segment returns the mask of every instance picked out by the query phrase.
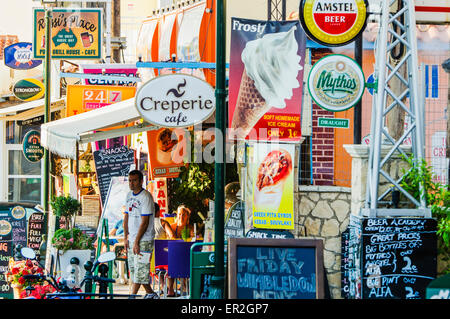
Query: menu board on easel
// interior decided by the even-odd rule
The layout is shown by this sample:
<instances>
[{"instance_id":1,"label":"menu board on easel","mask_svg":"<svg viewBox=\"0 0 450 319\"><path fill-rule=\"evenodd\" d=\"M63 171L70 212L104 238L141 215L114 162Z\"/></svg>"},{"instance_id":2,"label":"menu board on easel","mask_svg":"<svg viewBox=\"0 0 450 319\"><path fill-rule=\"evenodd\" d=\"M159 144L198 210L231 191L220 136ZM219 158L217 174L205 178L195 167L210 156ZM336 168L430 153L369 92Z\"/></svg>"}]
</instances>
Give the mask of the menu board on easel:
<instances>
[{"instance_id":1,"label":"menu board on easel","mask_svg":"<svg viewBox=\"0 0 450 319\"><path fill-rule=\"evenodd\" d=\"M135 156L134 151L125 146L118 147L96 151L93 153L97 176L98 183L100 191L102 207L105 205L109 187L112 177L121 176L128 176L131 165L134 164Z\"/></svg>"}]
</instances>

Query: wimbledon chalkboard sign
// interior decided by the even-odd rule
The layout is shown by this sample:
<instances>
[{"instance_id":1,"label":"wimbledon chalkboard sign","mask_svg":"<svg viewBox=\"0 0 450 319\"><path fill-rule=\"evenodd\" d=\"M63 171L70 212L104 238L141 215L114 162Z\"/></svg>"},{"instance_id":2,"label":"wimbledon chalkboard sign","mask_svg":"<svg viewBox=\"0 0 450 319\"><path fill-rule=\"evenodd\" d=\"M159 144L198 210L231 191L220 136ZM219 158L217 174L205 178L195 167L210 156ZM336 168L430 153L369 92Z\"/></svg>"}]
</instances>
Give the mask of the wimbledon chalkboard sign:
<instances>
[{"instance_id":1,"label":"wimbledon chalkboard sign","mask_svg":"<svg viewBox=\"0 0 450 319\"><path fill-rule=\"evenodd\" d=\"M228 242L228 257L229 263L228 272L229 298L234 299L324 299L323 254L323 240L311 239L263 239L241 238L230 238Z\"/></svg>"},{"instance_id":2,"label":"wimbledon chalkboard sign","mask_svg":"<svg viewBox=\"0 0 450 319\"><path fill-rule=\"evenodd\" d=\"M232 237L244 237L244 204L242 201L238 201L229 208L224 228L225 239Z\"/></svg>"},{"instance_id":3,"label":"wimbledon chalkboard sign","mask_svg":"<svg viewBox=\"0 0 450 319\"><path fill-rule=\"evenodd\" d=\"M131 165L134 164L134 151L125 146L121 146L119 147L96 151L93 152L97 176L100 192L102 205L105 205L107 195L110 183L112 177L117 176L127 176Z\"/></svg>"},{"instance_id":4,"label":"wimbledon chalkboard sign","mask_svg":"<svg viewBox=\"0 0 450 319\"><path fill-rule=\"evenodd\" d=\"M427 286L437 276L437 257L436 220L420 218L363 218L362 223L362 299L425 299Z\"/></svg>"},{"instance_id":5,"label":"wimbledon chalkboard sign","mask_svg":"<svg viewBox=\"0 0 450 319\"><path fill-rule=\"evenodd\" d=\"M28 242L27 246L32 249L35 250L36 254L39 254L39 250L42 239L42 235L45 234L44 223L44 214L40 212L35 212L29 217L28 224Z\"/></svg>"}]
</instances>

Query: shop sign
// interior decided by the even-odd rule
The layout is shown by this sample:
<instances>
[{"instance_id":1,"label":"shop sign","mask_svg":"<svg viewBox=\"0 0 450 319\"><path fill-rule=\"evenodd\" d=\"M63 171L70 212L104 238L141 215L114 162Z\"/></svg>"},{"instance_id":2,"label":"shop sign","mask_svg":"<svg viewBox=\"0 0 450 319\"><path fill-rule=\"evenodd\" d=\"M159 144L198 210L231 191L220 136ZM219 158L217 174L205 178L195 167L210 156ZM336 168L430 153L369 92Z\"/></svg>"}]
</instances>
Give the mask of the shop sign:
<instances>
[{"instance_id":1,"label":"shop sign","mask_svg":"<svg viewBox=\"0 0 450 319\"><path fill-rule=\"evenodd\" d=\"M9 46L4 49L4 59L5 65L13 69L25 70L34 68L42 64L42 60L36 60L32 59L33 55L32 50L32 43L26 42L19 42Z\"/></svg>"},{"instance_id":2,"label":"shop sign","mask_svg":"<svg viewBox=\"0 0 450 319\"><path fill-rule=\"evenodd\" d=\"M346 110L352 107L361 99L364 92L365 84L365 78L362 70L356 61L346 56L337 54L332 54L321 59L313 65L308 78L308 90L315 103L316 103L322 108L334 112L338 112Z\"/></svg>"},{"instance_id":3,"label":"shop sign","mask_svg":"<svg viewBox=\"0 0 450 319\"><path fill-rule=\"evenodd\" d=\"M45 88L44 84L40 81L36 79L29 78L18 81L14 86L13 89L13 94L19 99L23 101L31 101L43 98L45 92L44 88Z\"/></svg>"},{"instance_id":4,"label":"shop sign","mask_svg":"<svg viewBox=\"0 0 450 319\"><path fill-rule=\"evenodd\" d=\"M70 116L86 112L94 109L101 108L108 105L132 98L135 96L136 88L134 87L115 86L105 85L69 85L67 89L67 103L66 116Z\"/></svg>"},{"instance_id":5,"label":"shop sign","mask_svg":"<svg viewBox=\"0 0 450 319\"><path fill-rule=\"evenodd\" d=\"M329 118L318 118L318 127L338 128L349 128L349 119Z\"/></svg>"},{"instance_id":6,"label":"shop sign","mask_svg":"<svg viewBox=\"0 0 450 319\"><path fill-rule=\"evenodd\" d=\"M102 41L102 9L76 9L56 8L52 10L51 47L51 54L52 58L61 59L97 59L101 58ZM34 57L42 59L45 58L45 23L45 13L44 9L34 9L33 13L34 25L34 29L33 38L34 36L33 49Z\"/></svg>"},{"instance_id":7,"label":"shop sign","mask_svg":"<svg viewBox=\"0 0 450 319\"><path fill-rule=\"evenodd\" d=\"M40 132L35 130L31 130L25 134L22 144L23 146L23 152L26 159L31 162L39 162L42 158L44 155L44 148L41 146L40 141Z\"/></svg>"},{"instance_id":8,"label":"shop sign","mask_svg":"<svg viewBox=\"0 0 450 319\"><path fill-rule=\"evenodd\" d=\"M215 109L215 93L213 88L209 83L191 75L179 74L171 74L157 77L147 82L141 87L137 93L135 101L137 110L146 121L155 125L162 127L188 127L202 122L210 117L213 113Z\"/></svg>"},{"instance_id":9,"label":"shop sign","mask_svg":"<svg viewBox=\"0 0 450 319\"><path fill-rule=\"evenodd\" d=\"M138 77L137 73L137 69L135 64L87 64L85 65L81 65L84 74L106 75L113 76L123 76L124 80L98 79L85 79L85 85L108 85L131 86L137 86L137 82L133 81L127 81L127 77L134 78Z\"/></svg>"},{"instance_id":10,"label":"shop sign","mask_svg":"<svg viewBox=\"0 0 450 319\"><path fill-rule=\"evenodd\" d=\"M368 15L367 11L368 5L367 0L301 0L299 10L300 20L305 31L311 39L318 43L330 46L341 46L351 42L364 31Z\"/></svg>"}]
</instances>

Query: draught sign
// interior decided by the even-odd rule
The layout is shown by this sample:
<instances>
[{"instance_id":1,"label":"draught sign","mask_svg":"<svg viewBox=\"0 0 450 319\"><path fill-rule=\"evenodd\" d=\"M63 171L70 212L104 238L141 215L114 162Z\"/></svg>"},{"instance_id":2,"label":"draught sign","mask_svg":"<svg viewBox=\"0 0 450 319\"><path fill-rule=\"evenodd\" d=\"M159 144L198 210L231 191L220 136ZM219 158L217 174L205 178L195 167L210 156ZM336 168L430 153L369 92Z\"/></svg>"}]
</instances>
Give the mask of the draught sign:
<instances>
[{"instance_id":1,"label":"draught sign","mask_svg":"<svg viewBox=\"0 0 450 319\"><path fill-rule=\"evenodd\" d=\"M354 40L358 35L364 31L366 24L367 16L367 0L301 0L299 11L300 20L306 33L316 42L330 46L339 46L344 45Z\"/></svg>"}]
</instances>

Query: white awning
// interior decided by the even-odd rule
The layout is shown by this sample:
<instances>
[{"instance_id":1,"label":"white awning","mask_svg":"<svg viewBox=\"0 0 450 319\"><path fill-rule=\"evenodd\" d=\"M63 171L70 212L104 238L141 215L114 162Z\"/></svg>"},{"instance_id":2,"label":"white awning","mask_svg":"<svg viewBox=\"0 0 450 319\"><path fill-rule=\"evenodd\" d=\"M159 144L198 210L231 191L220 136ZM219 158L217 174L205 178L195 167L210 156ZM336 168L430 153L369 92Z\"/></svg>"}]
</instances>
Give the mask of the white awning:
<instances>
[{"instance_id":1,"label":"white awning","mask_svg":"<svg viewBox=\"0 0 450 319\"><path fill-rule=\"evenodd\" d=\"M41 125L41 145L50 151L63 157L76 158L77 143L84 143L121 136L128 135L149 129L150 125L146 123L136 126L95 133L90 132L105 128L128 124L137 120L142 119L135 106L135 98L126 100L97 109Z\"/></svg>"},{"instance_id":2,"label":"white awning","mask_svg":"<svg viewBox=\"0 0 450 319\"><path fill-rule=\"evenodd\" d=\"M27 102L3 108L0 108L0 119L4 119L8 116L13 116L17 114L17 112L25 111L39 107L43 107L45 104L45 99L41 99L33 101ZM51 101L51 105L58 104L65 101L65 98L55 99L57 98L52 98Z\"/></svg>"}]
</instances>

